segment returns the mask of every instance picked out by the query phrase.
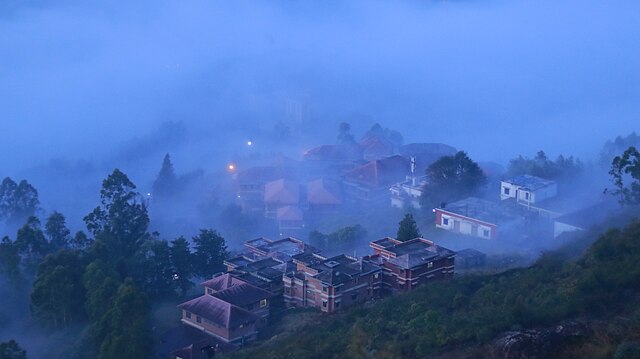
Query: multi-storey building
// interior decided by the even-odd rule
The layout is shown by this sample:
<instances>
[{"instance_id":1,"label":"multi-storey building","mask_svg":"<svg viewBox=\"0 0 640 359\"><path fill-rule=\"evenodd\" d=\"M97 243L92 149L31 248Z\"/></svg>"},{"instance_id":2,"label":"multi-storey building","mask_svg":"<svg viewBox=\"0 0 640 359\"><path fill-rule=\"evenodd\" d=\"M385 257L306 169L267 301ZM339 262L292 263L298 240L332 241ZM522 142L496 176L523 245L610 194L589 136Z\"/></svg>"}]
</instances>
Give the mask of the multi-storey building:
<instances>
[{"instance_id":1,"label":"multi-storey building","mask_svg":"<svg viewBox=\"0 0 640 359\"><path fill-rule=\"evenodd\" d=\"M382 283L385 293L392 293L409 291L420 285L431 281L453 277L455 252L437 245L430 241L423 238L418 238L404 242L389 237L369 243L375 253L371 256L365 257L364 260L381 267L384 274Z\"/></svg>"},{"instance_id":2,"label":"multi-storey building","mask_svg":"<svg viewBox=\"0 0 640 359\"><path fill-rule=\"evenodd\" d=\"M369 300L380 295L382 275L382 269L377 265L344 255L327 258L311 253L304 253L293 257L293 261L297 266L296 271L287 273L283 276L284 288L284 300L287 305L293 307L316 307L325 312L330 312Z\"/></svg>"}]
</instances>

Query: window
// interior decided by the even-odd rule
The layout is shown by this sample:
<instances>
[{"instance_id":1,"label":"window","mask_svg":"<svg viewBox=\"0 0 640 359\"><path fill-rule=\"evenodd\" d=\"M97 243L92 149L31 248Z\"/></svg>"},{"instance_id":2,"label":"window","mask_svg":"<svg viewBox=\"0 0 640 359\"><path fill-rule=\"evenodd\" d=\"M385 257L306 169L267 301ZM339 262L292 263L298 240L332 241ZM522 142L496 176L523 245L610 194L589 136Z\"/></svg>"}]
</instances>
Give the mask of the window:
<instances>
[{"instance_id":1,"label":"window","mask_svg":"<svg viewBox=\"0 0 640 359\"><path fill-rule=\"evenodd\" d=\"M192 316L191 312L188 311L187 310L185 315L187 319L188 317L190 320Z\"/></svg>"},{"instance_id":2,"label":"window","mask_svg":"<svg viewBox=\"0 0 640 359\"><path fill-rule=\"evenodd\" d=\"M327 301L323 301L322 304L323 307L326 308L328 303Z\"/></svg>"},{"instance_id":3,"label":"window","mask_svg":"<svg viewBox=\"0 0 640 359\"><path fill-rule=\"evenodd\" d=\"M490 233L490 231L488 229L484 229L483 232L484 237L489 237Z\"/></svg>"},{"instance_id":4,"label":"window","mask_svg":"<svg viewBox=\"0 0 640 359\"><path fill-rule=\"evenodd\" d=\"M198 323L202 323L202 318L200 316L196 316L196 322Z\"/></svg>"},{"instance_id":5,"label":"window","mask_svg":"<svg viewBox=\"0 0 640 359\"><path fill-rule=\"evenodd\" d=\"M267 306L267 299L262 299L260 302L260 307L262 308L266 306Z\"/></svg>"},{"instance_id":6,"label":"window","mask_svg":"<svg viewBox=\"0 0 640 359\"><path fill-rule=\"evenodd\" d=\"M504 189L504 193L505 195L509 195L510 193L510 189L505 187Z\"/></svg>"},{"instance_id":7,"label":"window","mask_svg":"<svg viewBox=\"0 0 640 359\"><path fill-rule=\"evenodd\" d=\"M442 220L442 224L444 225L448 225L449 224L449 220L448 218L444 218L443 216Z\"/></svg>"},{"instance_id":8,"label":"window","mask_svg":"<svg viewBox=\"0 0 640 359\"><path fill-rule=\"evenodd\" d=\"M528 200L529 200L530 195L527 191L525 194L525 199Z\"/></svg>"},{"instance_id":9,"label":"window","mask_svg":"<svg viewBox=\"0 0 640 359\"><path fill-rule=\"evenodd\" d=\"M327 292L328 288L324 286L323 286L322 290L324 291L322 292Z\"/></svg>"},{"instance_id":10,"label":"window","mask_svg":"<svg viewBox=\"0 0 640 359\"><path fill-rule=\"evenodd\" d=\"M375 273L374 276L375 279L378 279L380 275L380 273Z\"/></svg>"},{"instance_id":11,"label":"window","mask_svg":"<svg viewBox=\"0 0 640 359\"><path fill-rule=\"evenodd\" d=\"M433 262L428 262L427 268L428 266L428 268L432 268L433 266Z\"/></svg>"},{"instance_id":12,"label":"window","mask_svg":"<svg viewBox=\"0 0 640 359\"><path fill-rule=\"evenodd\" d=\"M210 294L210 296L213 292L214 291L210 288L207 288L207 294Z\"/></svg>"}]
</instances>

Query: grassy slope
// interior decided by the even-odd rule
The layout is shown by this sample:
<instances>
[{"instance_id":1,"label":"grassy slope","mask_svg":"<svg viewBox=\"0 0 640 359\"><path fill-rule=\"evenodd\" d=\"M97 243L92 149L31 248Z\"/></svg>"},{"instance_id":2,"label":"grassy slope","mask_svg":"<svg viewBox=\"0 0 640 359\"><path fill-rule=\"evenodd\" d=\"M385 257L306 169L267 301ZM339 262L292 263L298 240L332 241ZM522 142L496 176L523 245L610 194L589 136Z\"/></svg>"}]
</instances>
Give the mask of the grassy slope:
<instances>
[{"instance_id":1,"label":"grassy slope","mask_svg":"<svg viewBox=\"0 0 640 359\"><path fill-rule=\"evenodd\" d=\"M568 346L557 356L578 357L588 352L590 357L610 357L621 342L637 341L640 324L640 305L638 301L640 284L640 222L634 222L621 230L610 230L598 238L578 260L569 260L580 254L596 237L588 232L579 242L555 252L544 254L532 267L512 270L498 274L460 277L451 281L429 285L409 294L390 297L372 304L329 316L315 317L294 331L285 331L261 344L235 354L235 358L343 358L347 357L396 358L418 358L435 356L468 355L475 356L487 354L485 345L503 331L554 325L563 319L576 318L589 323L595 333L585 341Z\"/></svg>"}]
</instances>

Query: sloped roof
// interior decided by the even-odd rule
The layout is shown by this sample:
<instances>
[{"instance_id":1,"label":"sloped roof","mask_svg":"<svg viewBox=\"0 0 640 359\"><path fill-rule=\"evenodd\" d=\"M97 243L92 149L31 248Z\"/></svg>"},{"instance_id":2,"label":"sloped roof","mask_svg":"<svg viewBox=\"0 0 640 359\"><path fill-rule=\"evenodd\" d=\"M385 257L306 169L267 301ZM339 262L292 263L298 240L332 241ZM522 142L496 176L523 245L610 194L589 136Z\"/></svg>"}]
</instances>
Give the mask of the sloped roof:
<instances>
[{"instance_id":1,"label":"sloped roof","mask_svg":"<svg viewBox=\"0 0 640 359\"><path fill-rule=\"evenodd\" d=\"M341 161L344 160L357 160L362 159L362 148L358 145L321 145L305 152L304 157L307 160Z\"/></svg>"},{"instance_id":2,"label":"sloped roof","mask_svg":"<svg viewBox=\"0 0 640 359\"><path fill-rule=\"evenodd\" d=\"M254 322L260 319L258 316L226 301L210 295L204 295L178 305L178 308L183 309L209 320L218 325L228 328L234 328L241 324Z\"/></svg>"},{"instance_id":3,"label":"sloped roof","mask_svg":"<svg viewBox=\"0 0 640 359\"><path fill-rule=\"evenodd\" d=\"M266 183L265 188L264 199L265 203L278 204L297 204L299 201L299 187L297 183L286 179L281 179Z\"/></svg>"},{"instance_id":4,"label":"sloped roof","mask_svg":"<svg viewBox=\"0 0 640 359\"><path fill-rule=\"evenodd\" d=\"M287 176L287 172L282 168L274 166L257 166L255 167L251 167L244 170L238 172L238 175L236 179L236 183L241 184L263 184L277 179L282 178Z\"/></svg>"},{"instance_id":5,"label":"sloped roof","mask_svg":"<svg viewBox=\"0 0 640 359\"><path fill-rule=\"evenodd\" d=\"M302 210L296 206L285 206L277 209L276 216L277 220L284 221L302 221L304 219Z\"/></svg>"},{"instance_id":6,"label":"sloped roof","mask_svg":"<svg viewBox=\"0 0 640 359\"><path fill-rule=\"evenodd\" d=\"M456 148L442 143L412 143L400 147L400 152L402 155L411 156L429 155L444 156L453 155L457 152Z\"/></svg>"},{"instance_id":7,"label":"sloped roof","mask_svg":"<svg viewBox=\"0 0 640 359\"><path fill-rule=\"evenodd\" d=\"M334 205L342 204L341 203L336 186L330 183L323 179L317 179L307 183L307 200L309 204Z\"/></svg>"},{"instance_id":8,"label":"sloped roof","mask_svg":"<svg viewBox=\"0 0 640 359\"><path fill-rule=\"evenodd\" d=\"M345 174L345 179L375 187L390 186L405 179L406 175L410 173L410 163L408 159L402 156L396 155L382 159L371 161L350 171Z\"/></svg>"},{"instance_id":9,"label":"sloped roof","mask_svg":"<svg viewBox=\"0 0 640 359\"><path fill-rule=\"evenodd\" d=\"M269 298L273 295L269 292L247 283L244 284L233 286L224 290L214 293L213 296L236 306L242 307L260 301L260 300Z\"/></svg>"},{"instance_id":10,"label":"sloped roof","mask_svg":"<svg viewBox=\"0 0 640 359\"><path fill-rule=\"evenodd\" d=\"M365 155L390 155L394 153L395 145L389 140L379 135L367 135L360 141L360 145L363 147Z\"/></svg>"},{"instance_id":11,"label":"sloped roof","mask_svg":"<svg viewBox=\"0 0 640 359\"><path fill-rule=\"evenodd\" d=\"M228 273L219 276L208 280L202 283L203 286L213 289L215 291L219 291L224 290L237 285L245 284L246 282L232 276Z\"/></svg>"}]
</instances>

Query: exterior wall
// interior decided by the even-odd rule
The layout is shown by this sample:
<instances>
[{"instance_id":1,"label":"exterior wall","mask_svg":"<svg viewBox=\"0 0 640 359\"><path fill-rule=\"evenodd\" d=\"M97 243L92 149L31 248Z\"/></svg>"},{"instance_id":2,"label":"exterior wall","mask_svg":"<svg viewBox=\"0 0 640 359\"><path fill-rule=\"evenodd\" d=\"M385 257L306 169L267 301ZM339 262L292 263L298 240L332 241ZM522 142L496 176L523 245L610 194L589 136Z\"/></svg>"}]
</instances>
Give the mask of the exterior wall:
<instances>
[{"instance_id":1,"label":"exterior wall","mask_svg":"<svg viewBox=\"0 0 640 359\"><path fill-rule=\"evenodd\" d=\"M436 209L436 227L457 233L474 236L485 239L495 239L497 236L497 226L486 222L448 212L441 209Z\"/></svg>"},{"instance_id":2,"label":"exterior wall","mask_svg":"<svg viewBox=\"0 0 640 359\"><path fill-rule=\"evenodd\" d=\"M584 228L556 221L554 223L554 238L558 237L561 234L565 232L570 232L575 231L584 230Z\"/></svg>"},{"instance_id":3,"label":"exterior wall","mask_svg":"<svg viewBox=\"0 0 640 359\"><path fill-rule=\"evenodd\" d=\"M347 308L355 304L364 302L373 298L381 296L382 282L382 271L379 270L374 272L358 277L351 281L334 286L325 285L317 279L309 276L304 280L297 278L292 279L285 277L285 292L284 296L288 306L315 307L324 312L333 312L342 308Z\"/></svg>"},{"instance_id":4,"label":"exterior wall","mask_svg":"<svg viewBox=\"0 0 640 359\"><path fill-rule=\"evenodd\" d=\"M205 318L189 312L183 309L183 314L182 321L183 323L204 331L209 334L219 338L226 342L234 342L243 340L250 340L255 339L258 327L259 327L264 323L251 323L235 328L226 328L215 323ZM187 318L190 313L191 318Z\"/></svg>"},{"instance_id":5,"label":"exterior wall","mask_svg":"<svg viewBox=\"0 0 640 359\"><path fill-rule=\"evenodd\" d=\"M519 186L506 182L502 181L501 184L500 192L500 196L501 200L503 200L511 198L516 198Z\"/></svg>"},{"instance_id":6,"label":"exterior wall","mask_svg":"<svg viewBox=\"0 0 640 359\"><path fill-rule=\"evenodd\" d=\"M455 264L454 258L443 258L431 262L412 269L403 269L389 262L383 263L384 273L384 280L385 290L392 293L410 291L422 284L437 280L452 278Z\"/></svg>"},{"instance_id":7,"label":"exterior wall","mask_svg":"<svg viewBox=\"0 0 640 359\"><path fill-rule=\"evenodd\" d=\"M557 194L557 184L555 183L546 186L535 191L531 191L524 189L517 185L502 181L501 183L500 196L502 200L512 198L516 198L518 202L532 203L537 203L556 196Z\"/></svg>"}]
</instances>

